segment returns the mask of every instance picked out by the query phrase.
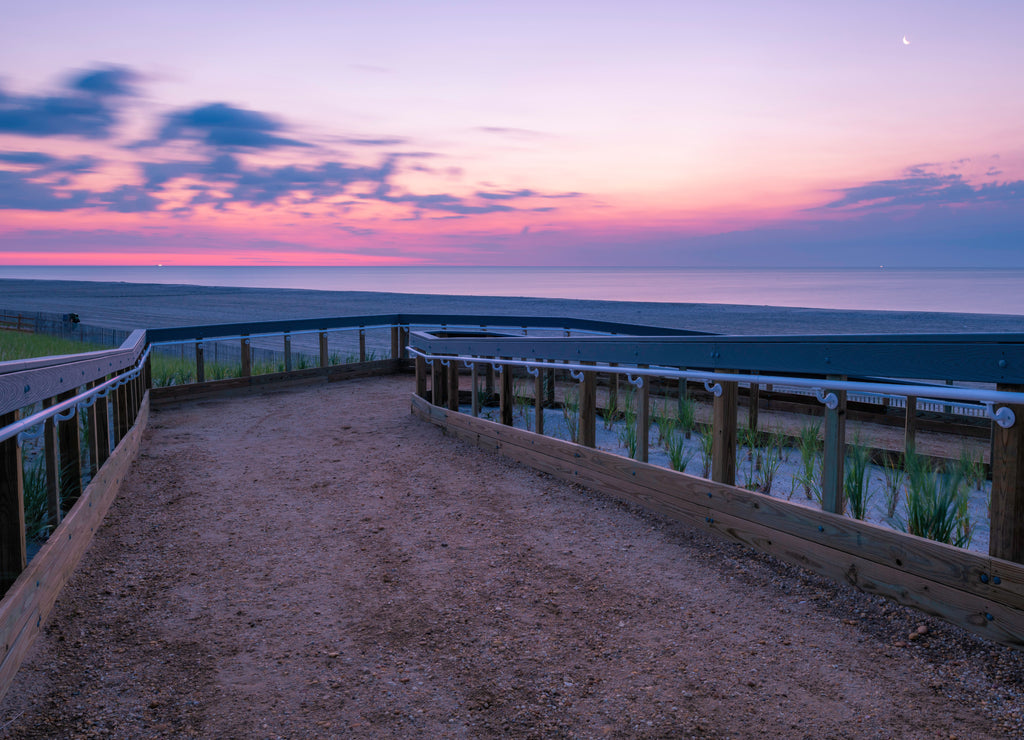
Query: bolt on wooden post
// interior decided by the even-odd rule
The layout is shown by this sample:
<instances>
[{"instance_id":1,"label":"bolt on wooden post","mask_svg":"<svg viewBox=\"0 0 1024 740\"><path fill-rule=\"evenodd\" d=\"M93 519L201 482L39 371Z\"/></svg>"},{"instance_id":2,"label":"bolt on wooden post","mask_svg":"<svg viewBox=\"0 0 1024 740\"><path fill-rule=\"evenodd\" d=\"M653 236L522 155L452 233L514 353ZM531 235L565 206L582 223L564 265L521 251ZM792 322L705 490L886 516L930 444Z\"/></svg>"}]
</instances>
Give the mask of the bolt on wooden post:
<instances>
[{"instance_id":1,"label":"bolt on wooden post","mask_svg":"<svg viewBox=\"0 0 1024 740\"><path fill-rule=\"evenodd\" d=\"M844 479L845 435L845 426L847 411L847 392L843 391L833 391L837 398L836 408L832 409L826 407L825 414L824 442L822 454L822 510L842 515L845 510ZM829 380L845 380L845 376L829 376Z\"/></svg>"},{"instance_id":2,"label":"bolt on wooden post","mask_svg":"<svg viewBox=\"0 0 1024 740\"><path fill-rule=\"evenodd\" d=\"M734 381L725 381L720 383L723 392L714 398L713 405L712 452L712 481L735 486L736 464L738 383Z\"/></svg>"},{"instance_id":3,"label":"bolt on wooden post","mask_svg":"<svg viewBox=\"0 0 1024 740\"><path fill-rule=\"evenodd\" d=\"M583 371L583 379L579 391L579 427L578 431L580 444L591 448L596 447L596 385L597 373L593 371ZM584 364L594 364L589 362Z\"/></svg>"},{"instance_id":4,"label":"bolt on wooden post","mask_svg":"<svg viewBox=\"0 0 1024 740\"><path fill-rule=\"evenodd\" d=\"M1016 418L1014 425L1006 429L995 424L992 445L992 486L990 512L991 525L989 551L990 556L1024 564L1024 405L1009 405ZM1024 392L1024 384L997 384L997 391Z\"/></svg>"}]
</instances>

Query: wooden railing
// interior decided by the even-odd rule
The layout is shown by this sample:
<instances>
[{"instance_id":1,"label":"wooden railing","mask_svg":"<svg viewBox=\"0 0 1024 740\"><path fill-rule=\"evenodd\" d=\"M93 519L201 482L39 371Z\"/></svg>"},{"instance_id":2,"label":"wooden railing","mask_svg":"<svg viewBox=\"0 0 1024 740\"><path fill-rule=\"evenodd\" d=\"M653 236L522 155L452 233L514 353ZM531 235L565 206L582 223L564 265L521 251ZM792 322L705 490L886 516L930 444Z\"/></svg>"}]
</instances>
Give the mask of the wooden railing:
<instances>
[{"instance_id":1,"label":"wooden railing","mask_svg":"<svg viewBox=\"0 0 1024 740\"><path fill-rule=\"evenodd\" d=\"M606 491L823 574L916 607L1005 644L1024 646L1024 335L923 336L579 338L575 340L511 337L464 337L415 332L410 339L418 373L413 411L456 435L560 477ZM929 393L940 399L975 393L994 419L991 449L992 482L989 552L987 556L844 516L844 460L846 453L846 387L862 387L910 396ZM646 449L634 460L594 448L598 376L661 375L674 381L677 377L705 378L721 387L714 397L711 430L713 443L710 480L646 464ZM815 386L824 405L824 453L821 468L821 511L736 486L737 390L742 379L754 389L787 373L791 382ZM535 372L534 402L541 398L541 375L565 367L573 373L568 382L578 386L578 444L512 427L513 373L525 367ZM476 394L478 374L491 374L496 367L503 370L490 382L500 400L497 422L478 418L474 401L470 413L460 413L459 373L469 375L471 402ZM640 386L636 438L646 441L649 422L648 386ZM947 391L946 380L966 382L973 387ZM542 431L539 409L533 427Z\"/></svg>"},{"instance_id":2,"label":"wooden railing","mask_svg":"<svg viewBox=\"0 0 1024 740\"><path fill-rule=\"evenodd\" d=\"M794 379L817 378L823 388L843 379L912 378L993 384L1007 393L1024 390L1024 337L1017 335L822 337L735 337L654 327L550 317L413 314L377 315L154 329L134 332L118 349L0 364L0 589L7 589L0 608L0 694L5 688L114 496L139 444L151 401L241 390L272 383L325 382L358 376L416 370L415 412L476 443L512 455L543 470L608 491L870 591L888 595L1007 644L1024 646L1024 445L1021 440L1024 404L1013 405L1019 422L993 434L992 550L987 557L843 517L841 484L846 398L838 392L835 408L824 408L827 448L822 512L735 487L735 441L740 379L755 374L785 374ZM740 373L736 380L718 378L722 392L713 397L714 456L710 481L593 449L597 370L633 375L650 366L702 373ZM512 372L502 373L493 390L500 401L500 424L459 413L459 374L436 361L429 374L422 355L411 360L409 347L417 353L477 358L476 369L511 358L581 366L579 445L511 427ZM44 472L51 534L33 558L25 534L22 441L33 435ZM153 388L150 355L168 349L188 359L192 381L167 388ZM205 347L216 340L237 346L237 376L212 380ZM279 353L281 368L258 374L252 359L255 346ZM343 332L354 351L352 363L336 364L330 347ZM375 331L384 347L369 361L365 338ZM759 382L746 391L751 410L759 408ZM294 359L306 356L316 358L306 368ZM640 424L650 424L645 402Z\"/></svg>"}]
</instances>

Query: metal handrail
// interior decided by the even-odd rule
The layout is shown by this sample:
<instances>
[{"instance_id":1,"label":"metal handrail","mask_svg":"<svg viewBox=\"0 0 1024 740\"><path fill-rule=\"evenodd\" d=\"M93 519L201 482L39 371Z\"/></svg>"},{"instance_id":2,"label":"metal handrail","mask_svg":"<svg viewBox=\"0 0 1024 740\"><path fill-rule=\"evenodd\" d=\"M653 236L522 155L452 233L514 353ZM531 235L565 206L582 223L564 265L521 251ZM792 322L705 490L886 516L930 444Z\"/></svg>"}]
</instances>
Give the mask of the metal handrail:
<instances>
[{"instance_id":1,"label":"metal handrail","mask_svg":"<svg viewBox=\"0 0 1024 740\"><path fill-rule=\"evenodd\" d=\"M148 347L134 367L95 387L17 421L0 429L0 443L17 435L19 446L24 439L32 439L39 436L28 431L52 417L71 418L71 415L61 416L67 411L77 406L90 406L97 397L106 397L110 391L129 382L139 375L151 351Z\"/></svg>"},{"instance_id":2,"label":"metal handrail","mask_svg":"<svg viewBox=\"0 0 1024 740\"><path fill-rule=\"evenodd\" d=\"M469 366L476 363L530 368L545 368L567 370L578 380L582 378L582 372L598 372L624 374L635 377L669 377L703 382L708 390L718 396L722 393L721 382L747 382L760 385L781 384L809 389L814 392L817 399L829 408L836 408L838 401L835 391L870 393L886 396L917 397L926 394L929 399L956 401L974 401L983 405L988 417L1004 428L1012 427L1016 419L1014 412L1006 406L995 408L999 404L1024 405L1024 393L992 390L897 383L874 383L769 375L686 370L663 367L646 368L604 364L580 364L478 357L461 355L437 355L425 353L409 345L409 353L430 362L437 360L445 362L460 361Z\"/></svg>"}]
</instances>

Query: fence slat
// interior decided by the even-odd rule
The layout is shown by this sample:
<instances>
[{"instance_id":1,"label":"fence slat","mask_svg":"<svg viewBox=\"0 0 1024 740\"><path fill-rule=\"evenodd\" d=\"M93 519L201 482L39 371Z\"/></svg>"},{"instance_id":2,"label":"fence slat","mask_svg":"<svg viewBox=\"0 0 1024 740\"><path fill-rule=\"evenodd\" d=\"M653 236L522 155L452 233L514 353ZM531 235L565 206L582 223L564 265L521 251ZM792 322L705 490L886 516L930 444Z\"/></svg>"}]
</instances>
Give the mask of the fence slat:
<instances>
[{"instance_id":1,"label":"fence slat","mask_svg":"<svg viewBox=\"0 0 1024 740\"><path fill-rule=\"evenodd\" d=\"M715 397L713 403L712 480L729 485L735 484L736 466L738 383L731 381L721 382L722 394Z\"/></svg>"},{"instance_id":2,"label":"fence slat","mask_svg":"<svg viewBox=\"0 0 1024 740\"><path fill-rule=\"evenodd\" d=\"M1024 564L1024 406L1010 406L1016 417L1016 423L1007 429L995 425L992 446L992 483L990 513L991 524L989 552L992 556ZM1024 391L1024 385L998 384L997 390Z\"/></svg>"},{"instance_id":3,"label":"fence slat","mask_svg":"<svg viewBox=\"0 0 1024 740\"><path fill-rule=\"evenodd\" d=\"M0 442L0 593L5 592L15 581L27 565L26 552L22 456L16 436ZM18 421L18 411L12 411L0 416L0 428Z\"/></svg>"}]
</instances>

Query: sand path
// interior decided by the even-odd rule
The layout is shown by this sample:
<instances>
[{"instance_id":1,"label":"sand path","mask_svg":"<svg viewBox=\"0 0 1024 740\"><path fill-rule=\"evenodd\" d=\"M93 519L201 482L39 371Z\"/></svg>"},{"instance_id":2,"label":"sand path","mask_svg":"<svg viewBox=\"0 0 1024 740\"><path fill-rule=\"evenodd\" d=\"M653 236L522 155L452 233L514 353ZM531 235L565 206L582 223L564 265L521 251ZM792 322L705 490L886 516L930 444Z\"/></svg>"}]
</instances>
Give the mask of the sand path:
<instances>
[{"instance_id":1,"label":"sand path","mask_svg":"<svg viewBox=\"0 0 1024 740\"><path fill-rule=\"evenodd\" d=\"M974 738L1019 736L1024 663L1021 654L989 645L946 625L609 501L462 444L408 414L409 377L391 377L193 402L155 409L139 460L0 711L0 737L288 737L603 737ZM896 647L920 623L928 630L920 640Z\"/></svg>"}]
</instances>

